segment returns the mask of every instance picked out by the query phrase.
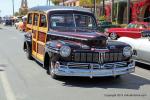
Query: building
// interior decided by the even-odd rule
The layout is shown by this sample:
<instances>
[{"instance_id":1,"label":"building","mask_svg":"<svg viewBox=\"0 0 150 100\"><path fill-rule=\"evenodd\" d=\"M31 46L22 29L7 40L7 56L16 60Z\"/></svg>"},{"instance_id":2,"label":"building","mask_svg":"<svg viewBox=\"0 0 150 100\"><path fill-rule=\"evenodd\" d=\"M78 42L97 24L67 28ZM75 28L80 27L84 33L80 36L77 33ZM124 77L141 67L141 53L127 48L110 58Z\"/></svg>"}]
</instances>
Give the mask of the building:
<instances>
[{"instance_id":1,"label":"building","mask_svg":"<svg viewBox=\"0 0 150 100\"><path fill-rule=\"evenodd\" d=\"M113 0L114 2L112 3L112 0L106 0L105 1L105 15L107 20L110 21L111 21L111 17L112 17L113 21L118 23L121 24L129 22L127 20L127 0ZM150 22L150 0L129 0L131 1L130 4L130 22L135 21L143 21ZM80 0L66 0L64 4L66 5L64 6L80 6ZM96 8L97 14L97 16L101 16L103 13L103 5L101 2L99 5L98 3ZM113 3L113 16L111 16L112 7L112 5ZM85 5L84 7L86 7ZM87 8L89 8L88 6ZM93 9L93 6L92 7Z\"/></svg>"},{"instance_id":2,"label":"building","mask_svg":"<svg viewBox=\"0 0 150 100\"><path fill-rule=\"evenodd\" d=\"M19 8L19 13L20 15L24 15L27 14L28 10L28 7L27 0L22 0L21 3L20 10Z\"/></svg>"},{"instance_id":3,"label":"building","mask_svg":"<svg viewBox=\"0 0 150 100\"><path fill-rule=\"evenodd\" d=\"M130 5L130 22L135 21L141 21L150 22L150 0L131 0ZM113 0L115 1L114 4L113 10L114 14L113 18L119 23L121 24L123 23L127 23L127 0L121 0L117 1ZM111 12L111 8L112 2L109 2L105 4L105 12L107 13L105 13L107 17L110 17Z\"/></svg>"},{"instance_id":4,"label":"building","mask_svg":"<svg viewBox=\"0 0 150 100\"><path fill-rule=\"evenodd\" d=\"M80 6L80 0L64 0L64 6ZM61 5L63 5L62 1L60 4Z\"/></svg>"}]
</instances>

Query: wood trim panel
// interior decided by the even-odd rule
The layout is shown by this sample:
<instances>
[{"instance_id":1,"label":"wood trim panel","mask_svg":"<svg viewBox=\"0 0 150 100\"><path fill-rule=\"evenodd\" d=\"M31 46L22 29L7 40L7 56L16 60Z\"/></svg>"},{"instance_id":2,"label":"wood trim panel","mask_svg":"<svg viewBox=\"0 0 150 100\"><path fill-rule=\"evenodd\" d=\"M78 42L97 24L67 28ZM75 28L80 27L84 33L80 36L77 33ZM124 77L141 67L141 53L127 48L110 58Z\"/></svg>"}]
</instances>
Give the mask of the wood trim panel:
<instances>
[{"instance_id":1,"label":"wood trim panel","mask_svg":"<svg viewBox=\"0 0 150 100\"><path fill-rule=\"evenodd\" d=\"M44 60L44 56L40 54L38 54L37 53L36 58L43 62Z\"/></svg>"},{"instance_id":2,"label":"wood trim panel","mask_svg":"<svg viewBox=\"0 0 150 100\"><path fill-rule=\"evenodd\" d=\"M39 44L38 42L37 47L37 53L43 55L44 55L45 49L45 45Z\"/></svg>"}]
</instances>

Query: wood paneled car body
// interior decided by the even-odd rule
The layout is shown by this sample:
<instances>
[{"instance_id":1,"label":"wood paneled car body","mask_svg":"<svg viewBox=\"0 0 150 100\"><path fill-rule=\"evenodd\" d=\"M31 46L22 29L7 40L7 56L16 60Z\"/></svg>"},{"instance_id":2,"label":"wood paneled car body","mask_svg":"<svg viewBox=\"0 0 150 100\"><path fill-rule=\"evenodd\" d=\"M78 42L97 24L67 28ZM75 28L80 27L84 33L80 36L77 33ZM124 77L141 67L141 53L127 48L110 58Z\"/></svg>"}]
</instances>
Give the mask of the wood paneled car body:
<instances>
[{"instance_id":1,"label":"wood paneled car body","mask_svg":"<svg viewBox=\"0 0 150 100\"><path fill-rule=\"evenodd\" d=\"M134 63L131 59L132 53L131 47L127 44L120 42L111 41L107 41L107 37L102 33L98 33L96 29L97 27L96 19L93 14L89 11L83 8L75 7L52 6L48 7L47 6L41 7L38 6L30 9L28 14L27 23L27 31L25 35L25 39L23 48L27 55L29 59L33 58L40 62L46 68L53 78L57 78L59 76L71 76L92 77L113 76L117 76L129 73L134 72Z\"/></svg>"}]
</instances>

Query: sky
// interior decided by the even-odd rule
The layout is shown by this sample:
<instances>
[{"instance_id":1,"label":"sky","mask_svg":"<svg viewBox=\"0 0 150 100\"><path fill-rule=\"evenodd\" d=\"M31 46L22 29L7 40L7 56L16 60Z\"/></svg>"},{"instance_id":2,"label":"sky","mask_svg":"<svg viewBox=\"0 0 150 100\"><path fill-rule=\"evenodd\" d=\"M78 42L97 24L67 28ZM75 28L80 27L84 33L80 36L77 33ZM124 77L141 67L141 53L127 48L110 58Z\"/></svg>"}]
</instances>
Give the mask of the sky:
<instances>
[{"instance_id":1,"label":"sky","mask_svg":"<svg viewBox=\"0 0 150 100\"><path fill-rule=\"evenodd\" d=\"M0 0L0 16L7 16L5 15L9 16L13 14L12 1L13 0ZM28 2L28 7L30 8L36 6L46 5L46 1L48 0L27 0ZM18 12L21 5L21 0L14 0L15 8L15 12Z\"/></svg>"}]
</instances>

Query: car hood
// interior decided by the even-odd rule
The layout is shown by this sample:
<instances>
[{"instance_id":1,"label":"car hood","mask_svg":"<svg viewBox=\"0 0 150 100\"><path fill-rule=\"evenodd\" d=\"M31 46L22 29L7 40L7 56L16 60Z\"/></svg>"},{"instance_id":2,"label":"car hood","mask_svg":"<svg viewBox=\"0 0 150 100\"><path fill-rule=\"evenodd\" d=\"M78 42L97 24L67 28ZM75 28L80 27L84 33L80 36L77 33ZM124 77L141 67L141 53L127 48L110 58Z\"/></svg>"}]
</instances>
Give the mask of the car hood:
<instances>
[{"instance_id":1,"label":"car hood","mask_svg":"<svg viewBox=\"0 0 150 100\"><path fill-rule=\"evenodd\" d=\"M51 35L58 37L66 38L80 40L88 40L97 39L95 38L103 40L107 40L107 36L105 34L94 31L92 32L67 32L53 31L49 31L48 34Z\"/></svg>"},{"instance_id":2,"label":"car hood","mask_svg":"<svg viewBox=\"0 0 150 100\"><path fill-rule=\"evenodd\" d=\"M61 40L65 41L66 40L70 41L71 44L71 41L80 44L80 43L83 44L87 45L91 47L104 47L106 46L106 42L107 38L106 35L102 34L104 33L95 32L97 31L93 32L95 31L91 32L61 32L55 31L51 31L47 34L51 37L51 40Z\"/></svg>"}]
</instances>

